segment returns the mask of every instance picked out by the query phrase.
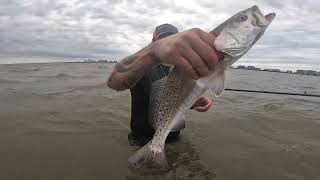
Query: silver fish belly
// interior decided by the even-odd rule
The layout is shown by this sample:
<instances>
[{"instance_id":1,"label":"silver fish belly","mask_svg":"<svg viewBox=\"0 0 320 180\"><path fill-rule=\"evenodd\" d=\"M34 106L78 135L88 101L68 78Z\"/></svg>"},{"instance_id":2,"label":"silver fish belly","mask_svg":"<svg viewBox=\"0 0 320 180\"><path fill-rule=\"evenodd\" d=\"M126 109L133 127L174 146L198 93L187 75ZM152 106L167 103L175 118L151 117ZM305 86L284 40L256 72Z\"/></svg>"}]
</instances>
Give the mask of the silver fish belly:
<instances>
[{"instance_id":1,"label":"silver fish belly","mask_svg":"<svg viewBox=\"0 0 320 180\"><path fill-rule=\"evenodd\" d=\"M149 118L155 129L155 133L153 139L129 158L129 163L133 164L148 164L157 168L168 168L168 164L166 160L164 151L165 141L170 131L182 121L184 115L206 90L210 90L215 96L221 95L224 89L225 76L225 72L229 66L235 62L247 52L257 41L263 34L274 18L276 14L272 13L264 16L256 5L236 14L209 33L216 35L215 46L218 51L224 53L224 59L216 66L214 71L210 72L208 76L201 78L197 81L193 80L181 73L175 68L172 69L168 76L156 82L152 86L152 92L154 93L151 97L152 105Z\"/></svg>"}]
</instances>

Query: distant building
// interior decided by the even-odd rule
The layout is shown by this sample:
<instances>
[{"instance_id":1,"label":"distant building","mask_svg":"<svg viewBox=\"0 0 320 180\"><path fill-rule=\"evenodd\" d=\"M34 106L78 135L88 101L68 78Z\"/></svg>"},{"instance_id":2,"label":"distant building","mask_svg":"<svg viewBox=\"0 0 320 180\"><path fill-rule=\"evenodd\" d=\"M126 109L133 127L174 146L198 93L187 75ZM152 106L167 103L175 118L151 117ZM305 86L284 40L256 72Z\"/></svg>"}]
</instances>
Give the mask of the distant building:
<instances>
[{"instance_id":1,"label":"distant building","mask_svg":"<svg viewBox=\"0 0 320 180\"><path fill-rule=\"evenodd\" d=\"M91 59L88 59L83 62L90 63L94 63L95 61Z\"/></svg>"},{"instance_id":2,"label":"distant building","mask_svg":"<svg viewBox=\"0 0 320 180\"><path fill-rule=\"evenodd\" d=\"M297 70L296 73L297 74L303 75L307 75L320 76L320 72L315 71L311 70Z\"/></svg>"},{"instance_id":3,"label":"distant building","mask_svg":"<svg viewBox=\"0 0 320 180\"><path fill-rule=\"evenodd\" d=\"M102 60L96 60L88 59L83 61L85 62L83 63L115 63L118 61L112 60L106 60L100 59Z\"/></svg>"},{"instance_id":4,"label":"distant building","mask_svg":"<svg viewBox=\"0 0 320 180\"><path fill-rule=\"evenodd\" d=\"M306 70L298 70L297 69L296 74L307 75L307 74Z\"/></svg>"},{"instance_id":5,"label":"distant building","mask_svg":"<svg viewBox=\"0 0 320 180\"><path fill-rule=\"evenodd\" d=\"M258 68L254 66L249 66L239 65L238 67L237 65L236 69L240 69L251 70L259 71L276 72L283 73L294 74L309 75L316 76L320 76L320 70L319 72L312 70L298 70L294 72L290 70L285 70L281 71L280 69L267 69L269 68L264 69ZM235 68L235 67L231 67L234 68Z\"/></svg>"},{"instance_id":6,"label":"distant building","mask_svg":"<svg viewBox=\"0 0 320 180\"><path fill-rule=\"evenodd\" d=\"M253 70L260 71L261 69L262 68L257 68L254 66L249 66L245 69L249 70Z\"/></svg>"},{"instance_id":7,"label":"distant building","mask_svg":"<svg viewBox=\"0 0 320 180\"><path fill-rule=\"evenodd\" d=\"M318 76L319 75L317 71L309 70L307 71L308 75Z\"/></svg>"},{"instance_id":8,"label":"distant building","mask_svg":"<svg viewBox=\"0 0 320 180\"><path fill-rule=\"evenodd\" d=\"M263 69L263 71L274 72L281 72L281 70L279 69Z\"/></svg>"},{"instance_id":9,"label":"distant building","mask_svg":"<svg viewBox=\"0 0 320 180\"><path fill-rule=\"evenodd\" d=\"M246 69L246 66L239 65L237 68L238 69Z\"/></svg>"}]
</instances>

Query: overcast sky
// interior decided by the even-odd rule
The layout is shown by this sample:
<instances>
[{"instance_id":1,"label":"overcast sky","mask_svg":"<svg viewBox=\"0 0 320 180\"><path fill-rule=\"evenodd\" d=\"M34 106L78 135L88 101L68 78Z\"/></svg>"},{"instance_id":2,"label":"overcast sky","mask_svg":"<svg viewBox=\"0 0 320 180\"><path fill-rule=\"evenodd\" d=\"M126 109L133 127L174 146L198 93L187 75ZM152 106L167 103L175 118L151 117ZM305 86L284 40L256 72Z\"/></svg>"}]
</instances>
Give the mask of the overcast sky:
<instances>
[{"instance_id":1,"label":"overcast sky","mask_svg":"<svg viewBox=\"0 0 320 180\"><path fill-rule=\"evenodd\" d=\"M151 41L153 31L156 26L163 23L170 23L178 27L181 31L196 27L209 31L226 19L237 12L255 4L259 6L264 13L277 12L277 17L259 42L238 64L254 65L262 67L279 67L285 69L299 69L304 68L320 70L320 0L245 0L241 1L229 0L120 0L0 0L0 63L31 62L83 60L87 58L120 59L140 49Z\"/></svg>"}]
</instances>

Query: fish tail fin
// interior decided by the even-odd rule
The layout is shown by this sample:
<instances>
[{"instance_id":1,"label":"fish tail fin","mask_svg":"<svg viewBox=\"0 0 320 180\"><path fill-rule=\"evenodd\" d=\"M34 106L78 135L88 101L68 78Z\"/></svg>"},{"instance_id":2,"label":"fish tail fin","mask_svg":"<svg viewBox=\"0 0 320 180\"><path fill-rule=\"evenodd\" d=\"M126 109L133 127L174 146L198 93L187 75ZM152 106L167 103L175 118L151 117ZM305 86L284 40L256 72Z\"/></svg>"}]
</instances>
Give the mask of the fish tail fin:
<instances>
[{"instance_id":1,"label":"fish tail fin","mask_svg":"<svg viewBox=\"0 0 320 180\"><path fill-rule=\"evenodd\" d=\"M149 143L147 144L136 152L135 154L131 156L128 160L131 165L138 165L140 164L150 166L155 168L168 169L169 166L168 165L165 155L164 148L157 150L152 149Z\"/></svg>"}]
</instances>

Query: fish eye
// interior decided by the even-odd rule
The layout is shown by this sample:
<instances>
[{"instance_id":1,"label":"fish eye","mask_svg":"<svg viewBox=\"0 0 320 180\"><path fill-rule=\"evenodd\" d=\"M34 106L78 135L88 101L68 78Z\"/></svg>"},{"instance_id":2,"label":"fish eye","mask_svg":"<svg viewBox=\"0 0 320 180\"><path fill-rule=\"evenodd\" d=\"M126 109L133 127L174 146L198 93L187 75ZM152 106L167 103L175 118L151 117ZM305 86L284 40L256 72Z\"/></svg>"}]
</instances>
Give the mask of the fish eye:
<instances>
[{"instance_id":1,"label":"fish eye","mask_svg":"<svg viewBox=\"0 0 320 180\"><path fill-rule=\"evenodd\" d=\"M240 21L244 22L245 21L248 19L248 16L244 14L240 16Z\"/></svg>"}]
</instances>

